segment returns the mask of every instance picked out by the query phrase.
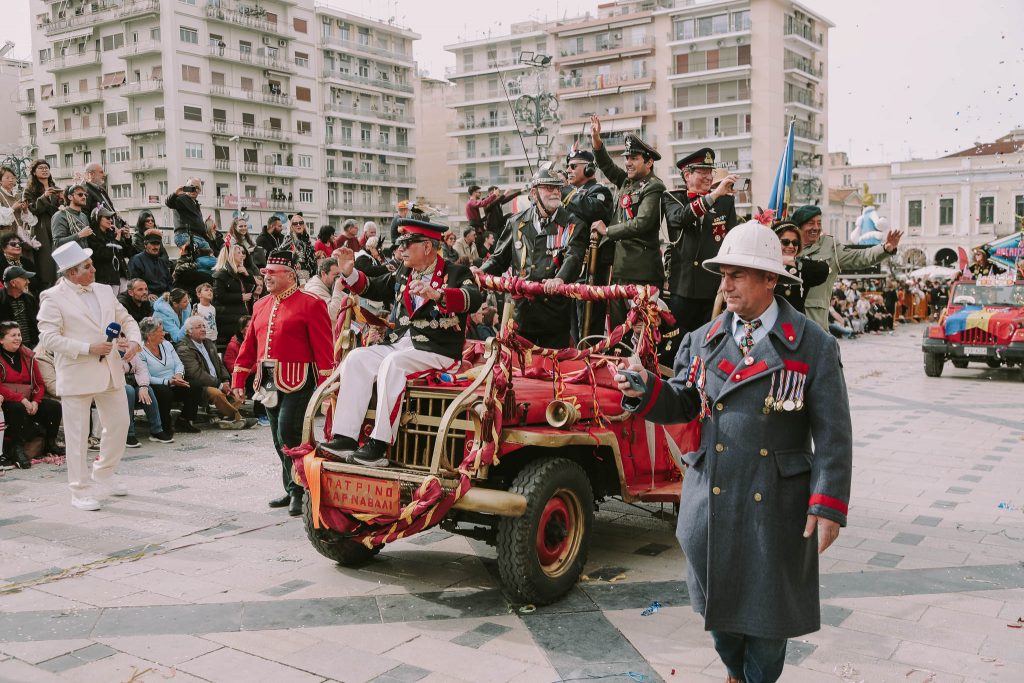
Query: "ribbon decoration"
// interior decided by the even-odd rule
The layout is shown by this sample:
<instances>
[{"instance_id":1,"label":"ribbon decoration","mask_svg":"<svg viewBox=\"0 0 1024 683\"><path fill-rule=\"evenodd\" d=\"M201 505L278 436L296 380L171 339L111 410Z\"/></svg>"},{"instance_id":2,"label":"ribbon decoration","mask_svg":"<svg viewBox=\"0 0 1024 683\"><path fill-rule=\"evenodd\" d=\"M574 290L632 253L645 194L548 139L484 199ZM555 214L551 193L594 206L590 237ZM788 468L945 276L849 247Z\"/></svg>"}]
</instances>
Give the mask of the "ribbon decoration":
<instances>
[{"instance_id":1,"label":"ribbon decoration","mask_svg":"<svg viewBox=\"0 0 1024 683\"><path fill-rule=\"evenodd\" d=\"M671 315L660 310L654 300L656 288L639 285L615 285L601 287L578 284L559 285L554 295L585 300L631 298L636 305L629 310L626 321L611 331L607 337L589 349L552 349L540 347L516 334L516 324L512 322L493 339L500 359L494 365L490 382L486 383L480 431L457 469L458 482L452 490L445 490L437 476L427 476L397 516L372 513L352 513L328 506L321 506L320 481L323 459L318 456L314 444L306 443L284 451L296 463L295 472L302 485L309 489L314 528L325 526L371 548L415 534L439 523L454 505L473 485L473 478L483 467L499 464L498 448L505 415L505 398L512 384L514 360L518 357L524 376L529 376L527 359L536 355L552 360L555 398L561 397L568 381L588 378L594 387L594 418L603 421L597 399L591 358L615 346L631 331L636 331L636 353L646 367L657 367L657 344L660 339L659 323L663 317L671 322ZM478 274L478 282L481 288L527 298L544 295L543 284L513 277L504 278ZM584 361L588 367L568 378L559 371L559 362Z\"/></svg>"}]
</instances>

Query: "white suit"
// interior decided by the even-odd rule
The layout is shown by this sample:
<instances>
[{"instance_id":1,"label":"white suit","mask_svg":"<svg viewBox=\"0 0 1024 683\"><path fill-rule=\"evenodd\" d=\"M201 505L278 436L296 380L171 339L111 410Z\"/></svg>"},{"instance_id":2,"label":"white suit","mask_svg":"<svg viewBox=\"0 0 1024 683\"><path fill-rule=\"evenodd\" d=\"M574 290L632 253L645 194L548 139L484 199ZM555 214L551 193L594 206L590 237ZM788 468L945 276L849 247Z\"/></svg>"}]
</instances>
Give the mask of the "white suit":
<instances>
[{"instance_id":1,"label":"white suit","mask_svg":"<svg viewBox=\"0 0 1024 683\"><path fill-rule=\"evenodd\" d=\"M38 319L41 342L54 353L57 391L61 397L67 456L69 484L73 494L85 495L93 482L109 482L125 450L129 419L124 377L121 361L116 350L102 359L89 353L90 344L106 341L106 327L113 322L120 324L122 333L128 341L141 345L141 337L138 325L116 298L113 289L107 285L95 283L90 286L91 292L63 278L53 288L42 292ZM86 469L90 405L95 401L103 428L99 456L94 463L91 480Z\"/></svg>"}]
</instances>

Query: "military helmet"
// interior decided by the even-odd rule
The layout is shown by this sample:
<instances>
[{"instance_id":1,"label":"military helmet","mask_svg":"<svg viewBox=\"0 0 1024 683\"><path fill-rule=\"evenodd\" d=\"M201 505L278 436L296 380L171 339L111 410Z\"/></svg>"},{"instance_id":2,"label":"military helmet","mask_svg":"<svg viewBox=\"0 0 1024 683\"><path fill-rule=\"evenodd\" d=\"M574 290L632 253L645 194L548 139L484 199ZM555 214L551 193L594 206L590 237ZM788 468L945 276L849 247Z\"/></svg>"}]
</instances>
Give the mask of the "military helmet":
<instances>
[{"instance_id":1,"label":"military helmet","mask_svg":"<svg viewBox=\"0 0 1024 683\"><path fill-rule=\"evenodd\" d=\"M562 187L566 184L566 180L562 174L554 169L552 165L549 163L543 165L535 172L530 181L528 187L532 189L539 186Z\"/></svg>"}]
</instances>

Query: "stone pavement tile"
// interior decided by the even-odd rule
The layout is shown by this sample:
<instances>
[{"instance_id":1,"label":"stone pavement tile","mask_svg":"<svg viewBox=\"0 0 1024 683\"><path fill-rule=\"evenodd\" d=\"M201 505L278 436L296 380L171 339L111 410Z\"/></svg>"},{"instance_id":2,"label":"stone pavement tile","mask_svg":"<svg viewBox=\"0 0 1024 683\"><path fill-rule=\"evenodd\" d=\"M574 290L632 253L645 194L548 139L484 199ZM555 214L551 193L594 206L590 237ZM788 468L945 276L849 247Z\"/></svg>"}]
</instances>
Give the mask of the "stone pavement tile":
<instances>
[{"instance_id":1,"label":"stone pavement tile","mask_svg":"<svg viewBox=\"0 0 1024 683\"><path fill-rule=\"evenodd\" d=\"M288 666L325 677L334 677L342 679L347 683L364 683L400 665L400 661L332 643L321 642L294 653L289 654L275 660Z\"/></svg>"},{"instance_id":2,"label":"stone pavement tile","mask_svg":"<svg viewBox=\"0 0 1024 683\"><path fill-rule=\"evenodd\" d=\"M147 660L168 667L172 667L201 655L220 648L221 644L191 635L147 635L143 636L127 636L98 638L97 640L115 650Z\"/></svg>"},{"instance_id":3,"label":"stone pavement tile","mask_svg":"<svg viewBox=\"0 0 1024 683\"><path fill-rule=\"evenodd\" d=\"M820 606L821 622L823 625L836 626L840 626L842 622L852 614L852 610L834 605L823 604Z\"/></svg>"},{"instance_id":4,"label":"stone pavement tile","mask_svg":"<svg viewBox=\"0 0 1024 683\"><path fill-rule=\"evenodd\" d=\"M556 670L549 666L542 665L528 668L518 675L510 679L507 683L532 683L557 681L561 678Z\"/></svg>"},{"instance_id":5,"label":"stone pavement tile","mask_svg":"<svg viewBox=\"0 0 1024 683\"><path fill-rule=\"evenodd\" d=\"M996 630L986 636L985 642L981 646L979 653L982 657L990 659L994 658L1001 662L1005 662L1007 666L1019 670L1024 669L1024 635L1021 630L1004 627L1002 630Z\"/></svg>"},{"instance_id":6,"label":"stone pavement tile","mask_svg":"<svg viewBox=\"0 0 1024 683\"><path fill-rule=\"evenodd\" d=\"M580 585L581 590L601 609L606 611L637 608L641 604L640 610L656 600L664 607L677 607L690 605L686 582L679 580L636 583L628 581L611 583L591 582Z\"/></svg>"},{"instance_id":7,"label":"stone pavement tile","mask_svg":"<svg viewBox=\"0 0 1024 683\"><path fill-rule=\"evenodd\" d=\"M108 636L191 634L236 630L240 628L242 611L242 604L182 605L143 607L108 608L104 610L93 629L93 636Z\"/></svg>"},{"instance_id":8,"label":"stone pavement tile","mask_svg":"<svg viewBox=\"0 0 1024 683\"><path fill-rule=\"evenodd\" d=\"M122 653L117 653L112 656L61 672L61 680L77 683L109 683L133 680L141 682L171 680L175 683L202 683L201 679L175 669L161 666L145 659Z\"/></svg>"},{"instance_id":9,"label":"stone pavement tile","mask_svg":"<svg viewBox=\"0 0 1024 683\"><path fill-rule=\"evenodd\" d=\"M837 647L848 651L885 659L893 653L900 642L896 637L864 632L824 624L819 631L799 637L799 639L815 646L815 650Z\"/></svg>"},{"instance_id":10,"label":"stone pavement tile","mask_svg":"<svg viewBox=\"0 0 1024 683\"><path fill-rule=\"evenodd\" d=\"M374 598L368 597L347 597L304 600L289 600L271 601L245 604L242 614L242 630L257 630L306 626L344 625L366 623L380 623L381 616Z\"/></svg>"},{"instance_id":11,"label":"stone pavement tile","mask_svg":"<svg viewBox=\"0 0 1024 683\"><path fill-rule=\"evenodd\" d=\"M398 595L381 596L377 598L381 617L385 623L396 621L404 622L431 619L465 618L507 614L508 605L500 590L496 589L465 590Z\"/></svg>"},{"instance_id":12,"label":"stone pavement tile","mask_svg":"<svg viewBox=\"0 0 1024 683\"><path fill-rule=\"evenodd\" d=\"M61 678L54 674L17 659L8 659L0 663L0 681L7 683L66 683L67 679Z\"/></svg>"},{"instance_id":13,"label":"stone pavement tile","mask_svg":"<svg viewBox=\"0 0 1024 683\"><path fill-rule=\"evenodd\" d=\"M402 664L373 679L371 683L413 683L421 680L430 675L430 671L421 668L406 664Z\"/></svg>"},{"instance_id":14,"label":"stone pavement tile","mask_svg":"<svg viewBox=\"0 0 1024 683\"><path fill-rule=\"evenodd\" d=\"M332 626L304 628L294 633L307 634L323 640L348 646L361 651L382 654L399 645L417 638L422 632L405 624L394 623L390 624L375 624L344 626ZM226 641L225 643L237 649L246 649Z\"/></svg>"},{"instance_id":15,"label":"stone pavement tile","mask_svg":"<svg viewBox=\"0 0 1024 683\"><path fill-rule=\"evenodd\" d=\"M904 641L910 641L962 653L976 653L984 639L982 635L950 629L948 624L940 628L924 627L917 623L873 614L854 612L843 624L842 629L877 635L894 637Z\"/></svg>"},{"instance_id":16,"label":"stone pavement tile","mask_svg":"<svg viewBox=\"0 0 1024 683\"><path fill-rule=\"evenodd\" d=\"M310 632L315 629L291 629L283 630L248 631L211 633L203 634L201 639L229 647L229 648L275 661L319 643L323 640Z\"/></svg>"},{"instance_id":17,"label":"stone pavement tile","mask_svg":"<svg viewBox=\"0 0 1024 683\"><path fill-rule=\"evenodd\" d=\"M975 592L956 593L932 595L908 596L911 598L929 606L947 611L957 612L988 617L1001 617L1000 613L1005 604L1000 598ZM959 616L955 614L948 615L955 620Z\"/></svg>"},{"instance_id":18,"label":"stone pavement tile","mask_svg":"<svg viewBox=\"0 0 1024 683\"><path fill-rule=\"evenodd\" d=\"M223 593L229 590L229 586L210 582L201 577L181 575L161 568L153 568L146 572L125 577L119 581L123 584L156 593L187 602L196 602L202 598Z\"/></svg>"},{"instance_id":19,"label":"stone pavement tile","mask_svg":"<svg viewBox=\"0 0 1024 683\"><path fill-rule=\"evenodd\" d=\"M325 677L309 673L252 655L227 648L222 648L181 664L177 669L211 681L224 682L273 681L277 683L320 683Z\"/></svg>"},{"instance_id":20,"label":"stone pavement tile","mask_svg":"<svg viewBox=\"0 0 1024 683\"><path fill-rule=\"evenodd\" d=\"M911 663L895 662L879 659L877 656L846 650L839 646L834 647L819 647L801 663L799 669L814 672L821 676L833 676L822 680L839 680L845 683L880 683L884 682L901 683L962 683L962 677L937 672L921 662ZM786 680L787 671L784 671L782 680Z\"/></svg>"},{"instance_id":21,"label":"stone pavement tile","mask_svg":"<svg viewBox=\"0 0 1024 683\"><path fill-rule=\"evenodd\" d=\"M35 588L26 588L17 592L0 596L0 612L7 613L29 611L66 610L88 609L88 605L40 591Z\"/></svg>"},{"instance_id":22,"label":"stone pavement tile","mask_svg":"<svg viewBox=\"0 0 1024 683\"><path fill-rule=\"evenodd\" d=\"M98 607L117 606L122 598L141 591L138 586L124 585L117 582L101 580L87 575L66 578L36 586L39 591L62 597Z\"/></svg>"},{"instance_id":23,"label":"stone pavement tile","mask_svg":"<svg viewBox=\"0 0 1024 683\"><path fill-rule=\"evenodd\" d=\"M415 639L397 646L386 653L386 657L434 671L447 672L457 672L460 677L473 681L506 681L526 670L529 665L524 662L499 655L464 647L424 636Z\"/></svg>"},{"instance_id":24,"label":"stone pavement tile","mask_svg":"<svg viewBox=\"0 0 1024 683\"><path fill-rule=\"evenodd\" d=\"M914 642L903 642L891 657L892 661L906 664L914 667L961 676L969 675L993 682L1020 681L1020 668L988 656L958 652L945 648Z\"/></svg>"},{"instance_id":25,"label":"stone pavement tile","mask_svg":"<svg viewBox=\"0 0 1024 683\"><path fill-rule=\"evenodd\" d=\"M26 641L88 638L100 616L100 609L86 609L81 611L59 612L44 611L40 612L20 612L0 614L0 641Z\"/></svg>"},{"instance_id":26,"label":"stone pavement tile","mask_svg":"<svg viewBox=\"0 0 1024 683\"><path fill-rule=\"evenodd\" d=\"M710 667L705 664L698 664L699 660L694 660L694 663L687 662L667 664L658 662L650 662L651 668L660 676L663 681L668 681L684 683L722 683L725 675L725 668L721 668L721 673L704 673ZM549 680L554 681L561 680L557 677ZM632 679L621 679L628 682Z\"/></svg>"},{"instance_id":27,"label":"stone pavement tile","mask_svg":"<svg viewBox=\"0 0 1024 683\"><path fill-rule=\"evenodd\" d=\"M482 646L481 651L526 662L533 665L542 666L549 666L549 662L546 654L543 649L539 646L525 627L510 630L510 631L493 639Z\"/></svg>"},{"instance_id":28,"label":"stone pavement tile","mask_svg":"<svg viewBox=\"0 0 1024 683\"><path fill-rule=\"evenodd\" d=\"M897 567L906 556L902 555L882 552L878 552L867 562L870 564L876 566L891 568Z\"/></svg>"},{"instance_id":29,"label":"stone pavement tile","mask_svg":"<svg viewBox=\"0 0 1024 683\"><path fill-rule=\"evenodd\" d=\"M36 664L90 646L94 641L86 639L73 639L71 640L45 640L30 642L12 642L0 643L0 651L31 664Z\"/></svg>"}]
</instances>

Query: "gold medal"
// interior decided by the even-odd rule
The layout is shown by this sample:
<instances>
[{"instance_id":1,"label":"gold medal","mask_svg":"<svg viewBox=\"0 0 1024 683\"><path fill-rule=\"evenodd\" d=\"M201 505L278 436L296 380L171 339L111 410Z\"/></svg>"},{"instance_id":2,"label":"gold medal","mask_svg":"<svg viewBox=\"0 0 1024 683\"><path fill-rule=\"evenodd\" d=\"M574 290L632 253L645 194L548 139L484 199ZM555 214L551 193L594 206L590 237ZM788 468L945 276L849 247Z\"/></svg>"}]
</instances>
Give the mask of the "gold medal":
<instances>
[{"instance_id":1,"label":"gold medal","mask_svg":"<svg viewBox=\"0 0 1024 683\"><path fill-rule=\"evenodd\" d=\"M766 397L764 404L766 408L771 408L774 403L774 397L770 395Z\"/></svg>"},{"instance_id":2,"label":"gold medal","mask_svg":"<svg viewBox=\"0 0 1024 683\"><path fill-rule=\"evenodd\" d=\"M784 411L790 412L794 410L796 406L795 401L788 399L783 402L782 407Z\"/></svg>"},{"instance_id":3,"label":"gold medal","mask_svg":"<svg viewBox=\"0 0 1024 683\"><path fill-rule=\"evenodd\" d=\"M796 400L795 403L795 408L797 411L802 410L802 409L804 405L802 401L800 400Z\"/></svg>"}]
</instances>

